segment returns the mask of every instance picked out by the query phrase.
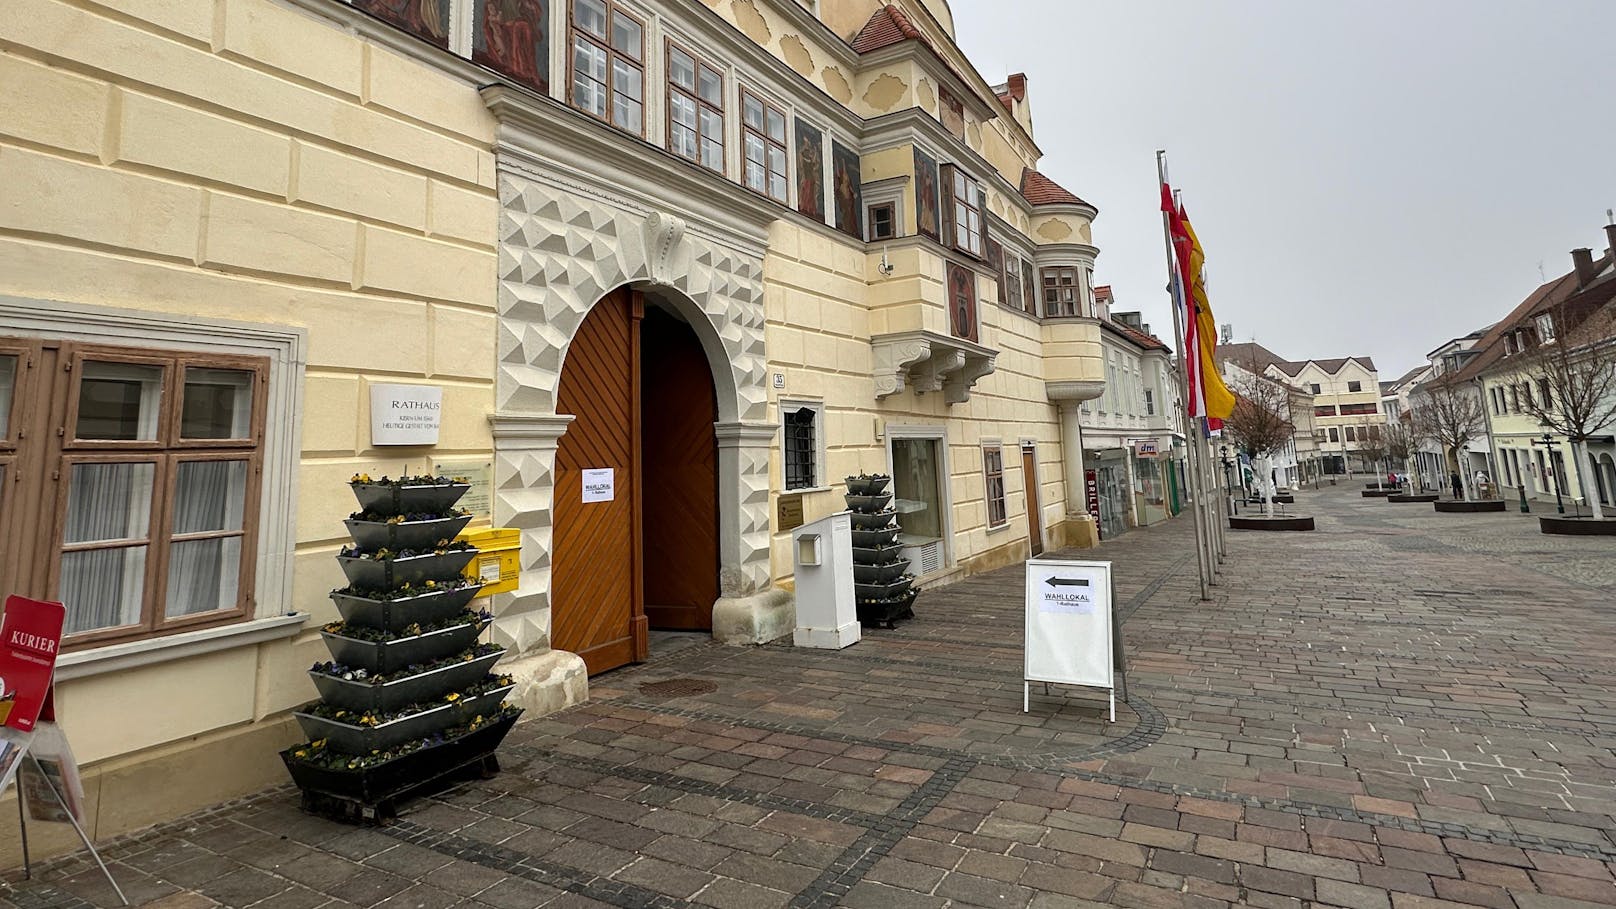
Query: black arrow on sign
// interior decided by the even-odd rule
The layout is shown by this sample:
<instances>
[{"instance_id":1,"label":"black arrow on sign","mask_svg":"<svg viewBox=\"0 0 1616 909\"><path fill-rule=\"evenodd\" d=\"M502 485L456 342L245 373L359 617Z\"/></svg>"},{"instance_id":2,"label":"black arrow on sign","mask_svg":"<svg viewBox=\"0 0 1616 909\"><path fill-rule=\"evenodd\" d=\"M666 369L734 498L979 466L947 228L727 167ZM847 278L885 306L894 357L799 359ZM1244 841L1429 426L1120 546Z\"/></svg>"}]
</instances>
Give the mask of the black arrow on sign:
<instances>
[{"instance_id":1,"label":"black arrow on sign","mask_svg":"<svg viewBox=\"0 0 1616 909\"><path fill-rule=\"evenodd\" d=\"M1050 587L1071 586L1081 586L1085 587L1089 586L1089 581L1084 579L1056 578L1052 577L1045 580Z\"/></svg>"}]
</instances>

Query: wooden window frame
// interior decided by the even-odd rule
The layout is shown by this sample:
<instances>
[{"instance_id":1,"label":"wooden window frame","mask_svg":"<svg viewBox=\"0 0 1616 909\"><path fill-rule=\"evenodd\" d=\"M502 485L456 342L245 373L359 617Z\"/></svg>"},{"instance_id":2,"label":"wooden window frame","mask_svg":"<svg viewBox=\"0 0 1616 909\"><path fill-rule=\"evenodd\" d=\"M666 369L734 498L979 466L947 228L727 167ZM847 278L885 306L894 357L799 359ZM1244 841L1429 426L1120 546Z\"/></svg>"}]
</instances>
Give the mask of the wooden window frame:
<instances>
[{"instance_id":1,"label":"wooden window frame","mask_svg":"<svg viewBox=\"0 0 1616 909\"><path fill-rule=\"evenodd\" d=\"M995 529L1006 525L1008 520L1003 462L1003 447L999 444L987 444L982 447L985 502L985 515L988 529ZM998 460L996 471L990 456ZM995 506L998 511L995 519Z\"/></svg>"},{"instance_id":2,"label":"wooden window frame","mask_svg":"<svg viewBox=\"0 0 1616 909\"><path fill-rule=\"evenodd\" d=\"M5 432L0 434L0 457L16 451L29 429L27 422L33 411L33 403L38 395L24 392L24 386L30 384L30 372L40 360L40 345L27 339L15 338L0 338L0 356L15 356L17 361L17 367L13 377L12 394L5 422Z\"/></svg>"},{"instance_id":3,"label":"wooden window frame","mask_svg":"<svg viewBox=\"0 0 1616 909\"><path fill-rule=\"evenodd\" d=\"M741 130L741 161L740 184L750 191L784 205L790 205L791 179L790 119L784 108L771 102L758 92L742 84L740 88L739 122ZM746 153L747 136L755 136L764 144L763 189L759 190L749 185L748 176L754 164ZM779 174L782 186L782 195L776 196L769 191L769 181L773 173L768 164L769 151L772 147L780 152L784 168ZM753 128L746 120L746 107L749 99L756 102L763 110L763 131ZM777 141L768 134L768 118L771 113L778 115L782 120L784 134L781 141Z\"/></svg>"},{"instance_id":4,"label":"wooden window frame","mask_svg":"<svg viewBox=\"0 0 1616 909\"><path fill-rule=\"evenodd\" d=\"M0 534L0 572L13 578L22 592L60 600L63 552L145 547L140 614L135 624L81 631L64 637L63 649L75 649L149 638L242 621L254 615L270 359L262 357L49 340L31 342L2 339L0 353L28 352L39 366L19 375L18 392L27 400L20 446L0 450L8 481L0 494ZM152 488L145 537L70 543L65 540L72 471L77 464L152 464ZM84 367L88 361L157 366L163 370L156 439L137 441L81 439L75 438ZM171 551L177 542L226 537L241 539L234 606L171 618L166 616ZM182 463L238 460L246 465L240 529L179 534L172 533ZM185 377L188 369L218 369L250 374L248 436L234 439L181 439ZM33 527L29 534L18 536L20 527Z\"/></svg>"},{"instance_id":5,"label":"wooden window frame","mask_svg":"<svg viewBox=\"0 0 1616 909\"><path fill-rule=\"evenodd\" d=\"M617 0L595 0L605 9L605 36L598 36L579 27L577 17L578 0L569 0L567 10L567 66L566 97L568 106L604 123L641 138L645 138L646 67L645 52L646 22L644 18L628 10ZM606 54L605 110L601 115L581 106L578 102L575 90L577 42L581 38ZM614 62L619 58L639 71L641 88L639 130L631 130L616 122L614 98L617 93ZM637 57L617 49L611 39L613 17L621 15L635 22L640 27L640 46Z\"/></svg>"},{"instance_id":6,"label":"wooden window frame","mask_svg":"<svg viewBox=\"0 0 1616 909\"><path fill-rule=\"evenodd\" d=\"M897 213L896 203L891 201L870 204L866 206L866 228L868 241L878 241L896 239L898 230ZM874 214L879 211L886 211L891 232L884 234L878 234L876 230L876 219Z\"/></svg>"},{"instance_id":7,"label":"wooden window frame","mask_svg":"<svg viewBox=\"0 0 1616 909\"><path fill-rule=\"evenodd\" d=\"M667 94L665 108L665 126L666 146L669 151L704 168L720 174L727 174L727 114L726 77L724 71L708 62L703 56L670 37L665 40L664 54ZM695 129L696 154L693 158L676 149L673 142L674 134L673 102L675 94L683 96L696 104L697 122ZM705 162L703 144L705 137L702 131L702 110L715 111L719 119L719 165L715 168ZM694 86L687 90L674 82L671 60L675 50L693 60ZM715 74L719 81L719 104L715 105L700 95L701 77L703 67Z\"/></svg>"},{"instance_id":8,"label":"wooden window frame","mask_svg":"<svg viewBox=\"0 0 1616 909\"><path fill-rule=\"evenodd\" d=\"M1080 297L1081 286L1077 265L1052 265L1040 267L1040 286L1042 290L1045 317L1075 317L1083 314ZM1061 300L1064 291L1070 291L1070 301ZM1068 302L1071 310L1067 311ZM1061 280L1070 277L1069 281Z\"/></svg>"},{"instance_id":9,"label":"wooden window frame","mask_svg":"<svg viewBox=\"0 0 1616 909\"><path fill-rule=\"evenodd\" d=\"M1010 249L1002 247L1000 277L1001 297L1000 304L1015 311L1026 312L1025 285L1021 270L1023 258Z\"/></svg>"},{"instance_id":10,"label":"wooden window frame","mask_svg":"<svg viewBox=\"0 0 1616 909\"><path fill-rule=\"evenodd\" d=\"M979 260L985 259L987 232L984 193L979 182L957 165L949 163L939 165L940 214L944 232L944 244L950 248ZM962 205L966 215L966 224L962 233L959 221ZM970 216L975 214L976 228L973 232L970 226ZM964 196L959 195L963 186Z\"/></svg>"}]
</instances>

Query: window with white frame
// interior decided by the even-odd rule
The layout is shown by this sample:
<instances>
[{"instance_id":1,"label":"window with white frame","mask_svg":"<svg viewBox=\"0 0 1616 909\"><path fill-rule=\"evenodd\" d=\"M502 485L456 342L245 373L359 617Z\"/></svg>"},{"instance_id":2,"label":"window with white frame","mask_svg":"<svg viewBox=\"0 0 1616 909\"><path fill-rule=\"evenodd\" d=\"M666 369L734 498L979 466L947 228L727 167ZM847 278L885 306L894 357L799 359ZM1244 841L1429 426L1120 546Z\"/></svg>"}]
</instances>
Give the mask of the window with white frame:
<instances>
[{"instance_id":1,"label":"window with white frame","mask_svg":"<svg viewBox=\"0 0 1616 909\"><path fill-rule=\"evenodd\" d=\"M780 404L781 413L784 487L788 491L817 488L824 485L824 459L823 404L819 402L792 400L782 400Z\"/></svg>"},{"instance_id":2,"label":"window with white frame","mask_svg":"<svg viewBox=\"0 0 1616 909\"><path fill-rule=\"evenodd\" d=\"M1022 274L1022 260L1011 251L1006 250L1003 256L1002 284L1005 292L1001 303L1013 309L1025 311L1026 307Z\"/></svg>"},{"instance_id":3,"label":"window with white frame","mask_svg":"<svg viewBox=\"0 0 1616 909\"><path fill-rule=\"evenodd\" d=\"M1002 525L1007 521L1002 449L997 443L983 446L983 456L987 521L990 528Z\"/></svg>"},{"instance_id":4,"label":"window with white frame","mask_svg":"<svg viewBox=\"0 0 1616 909\"><path fill-rule=\"evenodd\" d=\"M1552 343L1555 339L1555 328L1553 315L1549 313L1543 313L1536 317L1535 322L1540 343Z\"/></svg>"},{"instance_id":5,"label":"window with white frame","mask_svg":"<svg viewBox=\"0 0 1616 909\"><path fill-rule=\"evenodd\" d=\"M1330 427L1328 430L1328 437L1330 442L1340 442L1340 437L1338 428L1334 427Z\"/></svg>"},{"instance_id":6,"label":"window with white frame","mask_svg":"<svg viewBox=\"0 0 1616 909\"><path fill-rule=\"evenodd\" d=\"M1154 389L1147 388L1143 390L1145 410L1146 416L1155 416Z\"/></svg>"}]
</instances>

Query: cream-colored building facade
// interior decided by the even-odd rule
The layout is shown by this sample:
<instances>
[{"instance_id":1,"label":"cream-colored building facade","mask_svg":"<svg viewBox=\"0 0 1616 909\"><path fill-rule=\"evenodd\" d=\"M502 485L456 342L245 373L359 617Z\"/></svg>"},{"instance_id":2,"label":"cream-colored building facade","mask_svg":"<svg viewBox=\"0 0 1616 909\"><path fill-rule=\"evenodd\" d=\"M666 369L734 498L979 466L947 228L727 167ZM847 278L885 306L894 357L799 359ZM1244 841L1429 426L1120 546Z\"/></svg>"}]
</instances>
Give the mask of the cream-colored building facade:
<instances>
[{"instance_id":1,"label":"cream-colored building facade","mask_svg":"<svg viewBox=\"0 0 1616 909\"><path fill-rule=\"evenodd\" d=\"M20 0L0 20L0 359L14 366L0 466L13 479L0 502L1 564L21 591L44 598L120 584L102 612L69 602L69 636L58 674L59 715L85 768L93 835L104 838L284 780L276 751L299 738L289 712L315 694L303 670L325 655L317 629L332 619L349 476L456 471L488 480L477 523L521 530L520 589L493 598L493 631L531 715L579 702L601 665L645 658L650 599L636 561L622 622L597 641L574 571L584 558L632 558L649 544L577 549L574 475L602 418L578 404L607 398L587 366L612 336L604 310L623 304L625 401L661 393L657 378L700 378L713 406L698 454L712 477L699 536L711 537L702 594L693 619L733 644L773 639L793 626L788 513L810 521L842 508L843 476L891 472L930 527L916 530L922 584L937 583L1095 537L1083 504L1079 405L1105 390L1092 284L1094 208L1040 173L1026 77L990 85L957 48L947 3L770 0L521 2L529 23L502 22L475 0L224 0L220 3ZM183 548L191 461L240 463L207 492L225 497L219 560L204 602L183 602L196 577L165 560ZM371 443L371 388L382 383L440 387L441 430L435 446L381 447ZM626 509L668 523L641 462L664 462L663 431L636 417L618 487ZM123 479L120 528L79 528L48 505L94 494L111 475ZM598 83L573 69L579 53L608 62ZM113 581L79 562L117 558ZM134 550L152 555L142 571L128 569Z\"/></svg>"}]
</instances>

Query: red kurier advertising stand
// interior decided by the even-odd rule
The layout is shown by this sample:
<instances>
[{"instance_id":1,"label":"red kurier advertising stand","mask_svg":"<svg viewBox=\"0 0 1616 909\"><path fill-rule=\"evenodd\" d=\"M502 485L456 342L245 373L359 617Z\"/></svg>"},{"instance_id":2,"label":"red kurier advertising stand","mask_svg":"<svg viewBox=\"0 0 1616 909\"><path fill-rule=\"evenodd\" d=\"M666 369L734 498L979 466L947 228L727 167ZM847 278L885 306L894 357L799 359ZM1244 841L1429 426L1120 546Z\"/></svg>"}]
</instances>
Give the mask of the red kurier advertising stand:
<instances>
[{"instance_id":1,"label":"red kurier advertising stand","mask_svg":"<svg viewBox=\"0 0 1616 909\"><path fill-rule=\"evenodd\" d=\"M77 769L65 737L54 721L53 676L65 619L64 604L12 595L6 598L0 625L0 794L16 779L19 785L18 805L25 874L31 875L27 838L27 818L70 823L125 906L128 902L83 829L83 794Z\"/></svg>"}]
</instances>

